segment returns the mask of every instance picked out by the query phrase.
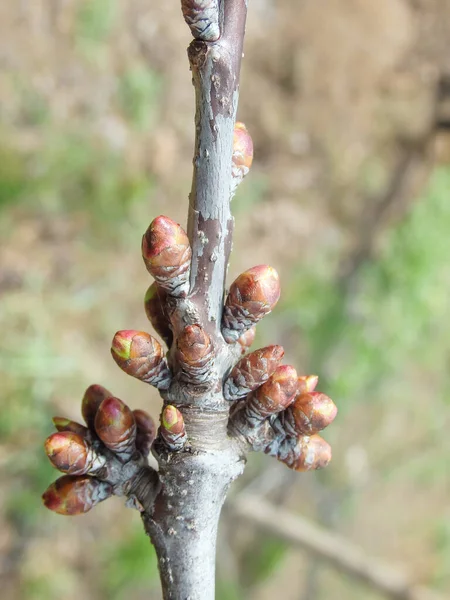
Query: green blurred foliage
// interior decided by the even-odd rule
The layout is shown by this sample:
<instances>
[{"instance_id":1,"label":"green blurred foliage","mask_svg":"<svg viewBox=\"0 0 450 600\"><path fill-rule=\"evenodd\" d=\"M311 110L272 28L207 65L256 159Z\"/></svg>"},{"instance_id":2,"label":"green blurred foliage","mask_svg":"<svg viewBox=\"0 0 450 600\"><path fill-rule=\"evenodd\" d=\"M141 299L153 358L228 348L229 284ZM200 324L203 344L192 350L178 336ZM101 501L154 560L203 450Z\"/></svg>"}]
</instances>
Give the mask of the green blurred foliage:
<instances>
[{"instance_id":1,"label":"green blurred foliage","mask_svg":"<svg viewBox=\"0 0 450 600\"><path fill-rule=\"evenodd\" d=\"M133 596L140 589L147 589L152 586L158 590L159 584L157 558L154 550L148 539L143 533L140 520L136 519L127 534L125 539L121 540L113 548L109 544L104 551L104 570L102 574L102 587L106 597L112 600L122 600Z\"/></svg>"},{"instance_id":2,"label":"green blurred foliage","mask_svg":"<svg viewBox=\"0 0 450 600\"><path fill-rule=\"evenodd\" d=\"M150 128L156 121L161 104L160 101L163 80L156 72L143 65L136 64L133 68L125 72L119 80L118 87L118 104L124 115L135 128L140 131L144 131Z\"/></svg>"}]
</instances>

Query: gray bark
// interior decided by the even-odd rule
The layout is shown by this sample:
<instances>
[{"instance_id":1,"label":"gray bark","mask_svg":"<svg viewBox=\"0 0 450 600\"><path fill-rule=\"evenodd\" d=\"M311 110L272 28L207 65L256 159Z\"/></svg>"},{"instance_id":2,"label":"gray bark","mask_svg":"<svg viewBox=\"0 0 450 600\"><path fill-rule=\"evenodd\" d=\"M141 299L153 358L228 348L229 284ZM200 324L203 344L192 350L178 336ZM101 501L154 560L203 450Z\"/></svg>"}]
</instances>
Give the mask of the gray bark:
<instances>
[{"instance_id":1,"label":"gray bark","mask_svg":"<svg viewBox=\"0 0 450 600\"><path fill-rule=\"evenodd\" d=\"M164 600L213 600L215 584L215 548L219 516L230 484L243 470L245 458L242 448L227 432L230 403L224 400L222 389L224 376L237 359L241 350L225 343L220 330L226 272L231 246L233 223L230 206L233 134L238 100L239 78L247 6L245 0L223 0L223 25L220 38L214 42L194 40L188 50L196 96L196 135L193 180L189 206L188 233L193 254L191 268L190 292L186 298L172 299L169 312L174 333L174 341L169 358L174 378L168 391L164 393L165 401L178 407L182 411L189 443L179 452L171 452L159 439L154 443L153 452L159 464L159 491L154 502L144 506L143 521L157 552ZM202 384L192 384L177 376L179 369L175 350L177 337L184 325L198 323L210 336L214 350L214 360Z\"/></svg>"}]
</instances>

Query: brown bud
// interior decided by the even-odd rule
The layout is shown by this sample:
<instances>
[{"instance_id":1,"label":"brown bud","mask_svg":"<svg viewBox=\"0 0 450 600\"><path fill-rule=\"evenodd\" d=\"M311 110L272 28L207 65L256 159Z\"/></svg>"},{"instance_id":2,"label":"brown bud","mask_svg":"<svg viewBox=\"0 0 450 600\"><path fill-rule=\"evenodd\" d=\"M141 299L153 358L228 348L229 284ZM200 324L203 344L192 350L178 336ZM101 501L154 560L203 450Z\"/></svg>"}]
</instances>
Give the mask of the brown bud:
<instances>
[{"instance_id":1,"label":"brown bud","mask_svg":"<svg viewBox=\"0 0 450 600\"><path fill-rule=\"evenodd\" d=\"M88 442L84 438L77 434L69 431L55 433L48 437L45 443L45 451L52 464L60 471L73 475L82 475L88 473L94 473L104 466L106 461L104 457L97 454Z\"/></svg>"},{"instance_id":2,"label":"brown bud","mask_svg":"<svg viewBox=\"0 0 450 600\"><path fill-rule=\"evenodd\" d=\"M167 217L159 216L153 220L143 237L142 244L142 254L147 269L155 279L159 287L172 296L181 297L186 295L189 285L189 274L191 255L191 250L187 235L179 225Z\"/></svg>"},{"instance_id":3,"label":"brown bud","mask_svg":"<svg viewBox=\"0 0 450 600\"><path fill-rule=\"evenodd\" d=\"M170 326L170 322L164 311L164 304L168 294L163 289L159 290L155 281L148 289L145 296L144 304L147 317L155 330L170 348L173 340L173 334Z\"/></svg>"},{"instance_id":4,"label":"brown bud","mask_svg":"<svg viewBox=\"0 0 450 600\"><path fill-rule=\"evenodd\" d=\"M192 34L195 39L211 42L218 40L220 36L219 19L219 7L218 0L181 0L183 17L190 28Z\"/></svg>"},{"instance_id":5,"label":"brown bud","mask_svg":"<svg viewBox=\"0 0 450 600\"><path fill-rule=\"evenodd\" d=\"M90 429L95 432L94 421L95 423L95 417L99 406L104 399L112 395L107 389L102 386L97 384L93 384L87 388L82 400L81 412L84 419Z\"/></svg>"},{"instance_id":6,"label":"brown bud","mask_svg":"<svg viewBox=\"0 0 450 600\"><path fill-rule=\"evenodd\" d=\"M147 333L133 330L124 330L116 333L113 340L111 351L114 359L121 369L128 374L154 386L160 389L168 389L171 379L171 375L161 346L157 340Z\"/></svg>"},{"instance_id":7,"label":"brown bud","mask_svg":"<svg viewBox=\"0 0 450 600\"><path fill-rule=\"evenodd\" d=\"M135 420L132 412L129 407L116 397L111 397L104 400L98 409L95 421L95 426L97 434L101 441L123 461L129 460L135 451L136 427Z\"/></svg>"},{"instance_id":8,"label":"brown bud","mask_svg":"<svg viewBox=\"0 0 450 600\"><path fill-rule=\"evenodd\" d=\"M65 431L69 431L77 434L84 438L89 438L89 432L88 428L76 422L63 417L53 417L53 422L57 431L61 432Z\"/></svg>"},{"instance_id":9,"label":"brown bud","mask_svg":"<svg viewBox=\"0 0 450 600\"><path fill-rule=\"evenodd\" d=\"M47 508L60 514L73 516L85 513L92 509L98 503L112 496L112 486L107 483L91 477L85 476L78 477L67 475L61 477L51 484L42 497L44 504Z\"/></svg>"},{"instance_id":10,"label":"brown bud","mask_svg":"<svg viewBox=\"0 0 450 600\"><path fill-rule=\"evenodd\" d=\"M166 405L162 412L161 419L160 434L168 446L172 450L180 450L185 444L187 439L183 417L180 411L174 406L170 405Z\"/></svg>"},{"instance_id":11,"label":"brown bud","mask_svg":"<svg viewBox=\"0 0 450 600\"><path fill-rule=\"evenodd\" d=\"M251 394L246 402L245 411L245 417L247 421L251 422L256 420L257 422L284 410L294 401L297 389L297 374L294 368L288 365L281 365L275 371L268 381Z\"/></svg>"},{"instance_id":12,"label":"brown bud","mask_svg":"<svg viewBox=\"0 0 450 600\"><path fill-rule=\"evenodd\" d=\"M177 359L181 368L181 378L186 381L194 384L205 383L211 371L211 367L214 360L214 355L212 343L208 335L199 324L186 326L180 334L177 340Z\"/></svg>"},{"instance_id":13,"label":"brown bud","mask_svg":"<svg viewBox=\"0 0 450 600\"><path fill-rule=\"evenodd\" d=\"M247 129L244 124L240 122L236 122L234 130L232 164L232 175L231 194L234 195L236 189L248 172L251 166L253 159L253 144L252 139Z\"/></svg>"},{"instance_id":14,"label":"brown bud","mask_svg":"<svg viewBox=\"0 0 450 600\"><path fill-rule=\"evenodd\" d=\"M263 384L275 371L284 356L284 350L281 346L273 345L255 351L243 357L235 366L226 380L224 386L224 395L225 399L231 401L243 398L249 393L253 391Z\"/></svg>"},{"instance_id":15,"label":"brown bud","mask_svg":"<svg viewBox=\"0 0 450 600\"><path fill-rule=\"evenodd\" d=\"M239 343L242 348L242 354L246 354L244 353L250 348L254 341L256 334L256 328L257 327L253 326L242 335L238 338L237 342Z\"/></svg>"},{"instance_id":16,"label":"brown bud","mask_svg":"<svg viewBox=\"0 0 450 600\"><path fill-rule=\"evenodd\" d=\"M278 301L280 296L280 287L278 274L274 269L266 265L261 265L252 268L240 275L231 285L224 309L222 323L222 333L225 339L229 343L237 341L239 337L271 311Z\"/></svg>"},{"instance_id":17,"label":"brown bud","mask_svg":"<svg viewBox=\"0 0 450 600\"><path fill-rule=\"evenodd\" d=\"M314 435L310 437L287 438L280 446L276 455L278 459L292 469L301 472L325 468L331 460L332 454L330 445L322 438L318 435Z\"/></svg>"},{"instance_id":18,"label":"brown bud","mask_svg":"<svg viewBox=\"0 0 450 600\"><path fill-rule=\"evenodd\" d=\"M295 433L310 436L326 428L334 419L337 413L337 407L329 397L322 393L318 392L302 393L287 410L285 415L282 416L285 418L285 423L289 422L293 427Z\"/></svg>"},{"instance_id":19,"label":"brown bud","mask_svg":"<svg viewBox=\"0 0 450 600\"><path fill-rule=\"evenodd\" d=\"M145 456L149 454L151 447L156 436L156 426L153 420L149 414L142 410L138 409L133 411L133 413L137 427L136 444L137 449Z\"/></svg>"},{"instance_id":20,"label":"brown bud","mask_svg":"<svg viewBox=\"0 0 450 600\"><path fill-rule=\"evenodd\" d=\"M305 393L314 391L317 385L318 381L318 375L309 375L307 376L299 376L298 379L299 386L298 387L298 395Z\"/></svg>"}]
</instances>

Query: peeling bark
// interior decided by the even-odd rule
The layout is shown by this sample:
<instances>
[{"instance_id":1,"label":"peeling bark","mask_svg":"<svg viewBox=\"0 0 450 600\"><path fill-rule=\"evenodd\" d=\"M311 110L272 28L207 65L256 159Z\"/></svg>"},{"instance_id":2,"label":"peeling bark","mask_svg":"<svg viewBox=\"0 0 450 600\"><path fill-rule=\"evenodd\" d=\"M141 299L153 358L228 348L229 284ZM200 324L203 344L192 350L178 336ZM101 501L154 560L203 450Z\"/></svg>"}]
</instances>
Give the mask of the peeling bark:
<instances>
[{"instance_id":1,"label":"peeling bark","mask_svg":"<svg viewBox=\"0 0 450 600\"><path fill-rule=\"evenodd\" d=\"M169 298L167 312L172 324L174 340L169 357L169 364L175 376L164 400L180 409L183 415L188 443L178 452L171 452L159 437L152 449L159 465L160 491L153 504L142 515L145 528L155 546L158 557L164 600L213 600L215 584L215 552L218 523L222 506L231 482L243 472L245 457L242 448L227 432L230 404L224 399L222 389L223 379L240 356L241 348L238 344L230 345L225 342L220 330L223 307L225 280L232 240L233 220L230 209L232 174L233 135L238 101L239 77L247 7L245 0L223 0L223 28L220 38L214 42L194 40L188 50L196 97L196 135L193 179L189 205L188 235L192 251L190 291L186 298ZM210 336L214 357L201 372L202 378L189 378L189 372L177 347L177 340L187 325L199 325Z\"/></svg>"}]
</instances>

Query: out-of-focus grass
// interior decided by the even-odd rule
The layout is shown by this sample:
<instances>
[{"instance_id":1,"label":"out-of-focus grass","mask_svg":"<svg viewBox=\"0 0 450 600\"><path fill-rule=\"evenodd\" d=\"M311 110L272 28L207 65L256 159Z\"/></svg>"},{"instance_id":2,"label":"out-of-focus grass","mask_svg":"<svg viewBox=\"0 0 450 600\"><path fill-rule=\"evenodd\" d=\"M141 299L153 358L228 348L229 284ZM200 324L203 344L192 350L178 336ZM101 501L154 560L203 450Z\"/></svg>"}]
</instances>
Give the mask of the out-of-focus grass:
<instances>
[{"instance_id":1,"label":"out-of-focus grass","mask_svg":"<svg viewBox=\"0 0 450 600\"><path fill-rule=\"evenodd\" d=\"M141 589L155 588L159 589L159 580L156 554L147 537L142 533L142 524L136 519L127 534L126 538L122 540L113 547L105 548L104 559L105 566L102 576L102 587L106 597L112 600L122 600L133 596Z\"/></svg>"},{"instance_id":2,"label":"out-of-focus grass","mask_svg":"<svg viewBox=\"0 0 450 600\"><path fill-rule=\"evenodd\" d=\"M447 198L450 185L450 168L437 168L421 198L415 202L406 218L396 227L386 232L379 256L360 267L356 280L350 291L337 284L333 272L328 268L326 256L318 257L318 262L299 269L298 275L287 295L285 289L283 319L293 324L306 344L307 370L321 375L321 389L335 399L340 410L335 427L325 434L333 443L338 458L331 469L316 475L329 491L347 488L346 501L340 508L341 515L353 516L358 507L358 486L386 479L387 489L403 481L414 482L421 489L431 486L443 486L448 478L448 358L450 350L450 327L448 319L448 299L450 295L450 205ZM448 549L445 518L435 527L432 514L426 514L421 529L434 532L439 563L436 579L442 587L448 586L450 579L449 569L442 568ZM346 464L343 454L350 446L362 449L370 468L369 473L359 473L363 478L353 491L351 464Z\"/></svg>"}]
</instances>

